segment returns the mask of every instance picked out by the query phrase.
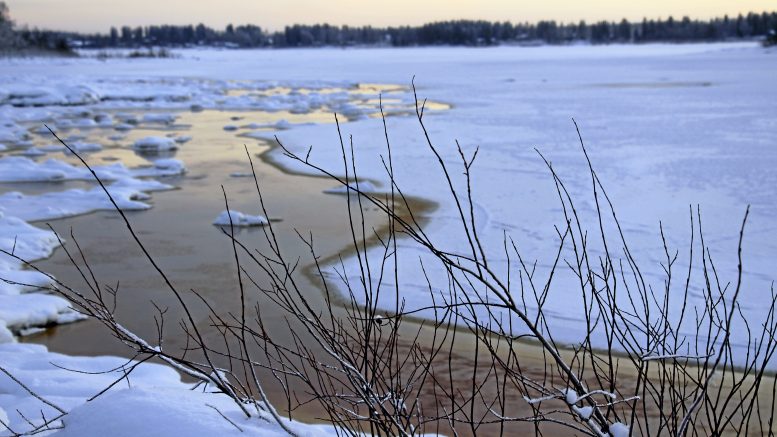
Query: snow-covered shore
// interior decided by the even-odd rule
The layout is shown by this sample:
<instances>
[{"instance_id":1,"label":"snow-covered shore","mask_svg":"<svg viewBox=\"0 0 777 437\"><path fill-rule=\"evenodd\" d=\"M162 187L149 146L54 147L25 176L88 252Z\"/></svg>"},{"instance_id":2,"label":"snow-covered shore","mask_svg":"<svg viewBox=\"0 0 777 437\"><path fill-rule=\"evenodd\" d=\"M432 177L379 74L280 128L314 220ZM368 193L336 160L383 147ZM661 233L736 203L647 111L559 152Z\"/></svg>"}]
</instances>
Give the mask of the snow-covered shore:
<instances>
[{"instance_id":1,"label":"snow-covered shore","mask_svg":"<svg viewBox=\"0 0 777 437\"><path fill-rule=\"evenodd\" d=\"M119 357L76 357L49 352L42 345L6 343L0 345L0 366L25 384L26 388L46 399L47 404L34 397L23 387L3 374L0 378L0 420L15 432L23 432L31 427L16 411L22 412L35 425L43 424L44 417L48 420L56 419L64 411L70 413L51 423L50 428L59 436L111 435L117 437L147 435L169 436L176 435L196 436L245 435L280 436L288 435L269 415L247 418L229 398L193 388L191 384L181 382L179 374L172 368L158 364L144 363L136 367L129 376L108 393L88 402L86 401L122 377L124 373L133 363ZM300 435L311 436L323 436L334 435L330 427L323 425L306 425L289 421L288 426ZM4 429L0 435L10 435Z\"/></svg>"},{"instance_id":2,"label":"snow-covered shore","mask_svg":"<svg viewBox=\"0 0 777 437\"><path fill-rule=\"evenodd\" d=\"M67 425L61 433L77 435L85 429L92 433L110 430L112 434L132 435L188 429L191 435L217 435L239 432L238 428L263 434L282 433L280 427L261 417L246 421L238 410L220 397L191 391L176 372L161 366L141 366L145 371L132 373L133 389L108 393L107 398L80 405L106 386L106 380L121 375L111 371L102 378L61 368L92 372L108 362L119 363L119 358L66 357L47 352L44 347L16 344L14 336L34 334L53 324L70 323L84 318L63 298L44 291L55 279L25 267L27 263L49 257L62 241L54 232L33 223L66 218L101 210L145 210L151 208L151 193L176 188L163 178L179 177L187 171L183 162L169 157L193 138L179 133L187 127L175 125L181 112L223 108L304 114L316 111L348 113L353 120L377 112L372 91L359 89L354 82L329 83L306 82L304 86L286 82L281 93L278 84L266 81L235 82L219 79L180 79L178 88L169 79L158 80L153 87L135 77L112 80L97 76L84 81L72 76L45 75L47 80L21 75L4 75L0 83L0 114L4 117L0 129L0 185L0 249L6 252L0 258L0 365L39 395L73 414L51 426ZM21 385L5 374L0 391L0 420L18 433L41 423L24 419L42 414L50 419L60 411L32 395ZM230 217L236 226L257 226L268 223L266 218L235 211L223 212L214 224L230 226ZM225 131L271 132L290 128L294 124L281 118L270 123L223 127ZM51 135L50 129L66 141L72 150L91 161L91 172ZM298 425L301 435L332 434L331 427ZM138 407L147 420L126 422L123 412ZM80 387L67 393L50 382L63 380ZM128 166L115 156L128 156L144 164ZM32 59L36 70L54 59ZM16 60L4 60L0 67L13 69ZM185 410L187 414L179 422L168 418ZM95 182L95 175L104 183L112 199ZM102 415L111 416L112 420L93 420ZM220 416L221 412L231 419L236 426ZM62 189L74 184L80 188Z\"/></svg>"}]
</instances>

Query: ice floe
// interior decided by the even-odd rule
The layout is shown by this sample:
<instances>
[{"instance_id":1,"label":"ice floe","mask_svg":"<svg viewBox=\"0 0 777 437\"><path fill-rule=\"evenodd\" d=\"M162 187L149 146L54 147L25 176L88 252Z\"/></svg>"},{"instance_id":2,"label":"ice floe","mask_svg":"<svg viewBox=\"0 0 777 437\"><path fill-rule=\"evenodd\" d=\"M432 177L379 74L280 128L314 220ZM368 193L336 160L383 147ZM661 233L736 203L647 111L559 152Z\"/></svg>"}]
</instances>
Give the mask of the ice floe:
<instances>
[{"instance_id":1,"label":"ice floe","mask_svg":"<svg viewBox=\"0 0 777 437\"><path fill-rule=\"evenodd\" d=\"M59 85L55 86L33 87L27 86L9 89L7 94L0 100L0 104L9 104L15 106L20 106L81 105L96 103L100 100L96 92L92 89L86 86L80 85Z\"/></svg>"},{"instance_id":2,"label":"ice floe","mask_svg":"<svg viewBox=\"0 0 777 437\"><path fill-rule=\"evenodd\" d=\"M354 182L349 183L350 187L345 185L339 185L339 186L324 190L325 193L332 194L348 194L350 190L350 194L356 194L356 190L362 193L369 194L378 193L382 191L373 183L369 181L359 181L358 185Z\"/></svg>"},{"instance_id":3,"label":"ice floe","mask_svg":"<svg viewBox=\"0 0 777 437\"><path fill-rule=\"evenodd\" d=\"M170 124L174 123L178 116L176 114L168 113L148 113L143 116L142 121L145 123L151 123Z\"/></svg>"},{"instance_id":4,"label":"ice floe","mask_svg":"<svg viewBox=\"0 0 777 437\"><path fill-rule=\"evenodd\" d=\"M26 140L29 136L27 130L23 128L17 124L13 122L2 122L0 125L0 143L10 144L15 143Z\"/></svg>"},{"instance_id":5,"label":"ice floe","mask_svg":"<svg viewBox=\"0 0 777 437\"><path fill-rule=\"evenodd\" d=\"M148 136L135 141L133 148L140 151L162 151L175 150L178 148L178 144L172 138L153 136Z\"/></svg>"},{"instance_id":6,"label":"ice floe","mask_svg":"<svg viewBox=\"0 0 777 437\"><path fill-rule=\"evenodd\" d=\"M42 156L46 154L46 151L43 150L39 148L33 147L32 147L25 149L22 153L22 155L30 157L35 157Z\"/></svg>"},{"instance_id":7,"label":"ice floe","mask_svg":"<svg viewBox=\"0 0 777 437\"><path fill-rule=\"evenodd\" d=\"M214 225L221 226L229 226L231 225L243 227L258 226L266 225L268 222L264 216L258 215L250 215L240 212L232 210L225 210L220 213L213 223Z\"/></svg>"},{"instance_id":8,"label":"ice floe","mask_svg":"<svg viewBox=\"0 0 777 437\"><path fill-rule=\"evenodd\" d=\"M51 231L37 228L16 217L11 217L0 211L0 342L14 340L7 334L36 326L43 326L54 323L64 323L77 320L81 317L72 310L69 303L61 297L41 294L24 294L50 284L51 280L45 275L38 272L23 269L24 261L30 262L48 257L59 244L57 236Z\"/></svg>"},{"instance_id":9,"label":"ice floe","mask_svg":"<svg viewBox=\"0 0 777 437\"><path fill-rule=\"evenodd\" d=\"M68 154L77 153L83 153L94 152L99 151L103 149L102 145L95 143L88 143L79 141L75 141L77 142L68 143L69 149L65 148L63 151Z\"/></svg>"},{"instance_id":10,"label":"ice floe","mask_svg":"<svg viewBox=\"0 0 777 437\"><path fill-rule=\"evenodd\" d=\"M71 180L94 180L94 176L87 168L75 166L63 161L55 159L49 159L39 163L25 157L13 156L0 157L0 182L45 182ZM173 159L160 159L155 161L149 166L134 168L128 168L122 163L118 162L113 164L101 166L93 166L92 169L99 179L106 181L113 181L128 177L150 177L179 175L186 171L185 167L181 161Z\"/></svg>"},{"instance_id":11,"label":"ice floe","mask_svg":"<svg viewBox=\"0 0 777 437\"><path fill-rule=\"evenodd\" d=\"M12 213L17 217L28 221L51 220L83 214L99 210L111 210L115 209L114 205L101 187L96 187L88 190L74 189L37 195L25 195L19 192L8 192L0 195L0 210L8 214ZM106 187L117 206L123 210L148 210L151 206L143 201L150 198L145 192L168 190L174 187L152 180L144 180L124 178Z\"/></svg>"}]
</instances>

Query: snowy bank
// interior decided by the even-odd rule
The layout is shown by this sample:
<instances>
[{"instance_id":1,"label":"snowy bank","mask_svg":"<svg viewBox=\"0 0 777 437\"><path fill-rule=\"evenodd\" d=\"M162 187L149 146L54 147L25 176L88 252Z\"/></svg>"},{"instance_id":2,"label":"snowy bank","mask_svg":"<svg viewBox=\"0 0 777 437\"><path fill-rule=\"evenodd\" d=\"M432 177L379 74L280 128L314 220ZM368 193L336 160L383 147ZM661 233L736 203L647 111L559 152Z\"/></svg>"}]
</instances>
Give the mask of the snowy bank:
<instances>
[{"instance_id":1,"label":"snowy bank","mask_svg":"<svg viewBox=\"0 0 777 437\"><path fill-rule=\"evenodd\" d=\"M240 435L282 436L287 434L267 414L247 418L231 400L224 395L192 390L192 385L181 382L179 375L169 367L157 364L145 363L138 365L128 378L90 402L86 401L122 377L124 370L135 364L119 357L74 357L50 352L38 344L0 344L0 362L5 369L36 394L69 414L52 424L52 428L64 426L56 435L63 436L108 435L114 437L148 435L170 436L175 435L197 436ZM5 374L0 372L0 417L15 432L27 432L32 428L24 418L31 418L34 425L42 424L41 414L49 420L60 416L60 412L32 395ZM323 425L307 425L289 422L290 427L303 436L327 436L336 435L331 427Z\"/></svg>"},{"instance_id":2,"label":"snowy bank","mask_svg":"<svg viewBox=\"0 0 777 437\"><path fill-rule=\"evenodd\" d=\"M26 329L58 323L66 323L81 319L81 315L73 311L69 302L58 296L31 293L39 288L51 285L51 279L42 273L23 269L24 264L21 260L32 262L49 256L59 244L57 237L53 232L37 228L16 217L8 217L0 210L0 266L0 343L13 341L12 332L17 334Z\"/></svg>"}]
</instances>

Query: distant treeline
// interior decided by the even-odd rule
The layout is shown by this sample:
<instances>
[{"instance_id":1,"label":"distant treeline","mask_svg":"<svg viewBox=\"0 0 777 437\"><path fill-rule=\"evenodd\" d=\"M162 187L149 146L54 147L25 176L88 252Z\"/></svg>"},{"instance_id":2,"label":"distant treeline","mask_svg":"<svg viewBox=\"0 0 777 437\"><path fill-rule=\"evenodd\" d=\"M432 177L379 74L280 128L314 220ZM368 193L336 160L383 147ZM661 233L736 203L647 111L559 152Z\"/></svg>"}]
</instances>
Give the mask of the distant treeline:
<instances>
[{"instance_id":1,"label":"distant treeline","mask_svg":"<svg viewBox=\"0 0 777 437\"><path fill-rule=\"evenodd\" d=\"M228 25L223 31L203 25L168 25L112 28L108 34L84 34L22 29L12 33L16 38L40 45L57 46L63 44L85 48L121 48L210 46L241 48L270 47L274 48L336 46L425 46L436 45L485 46L503 44L564 44L582 42L595 44L665 42L698 42L761 38L766 40L775 38L777 31L777 12L763 12L708 20L676 19L672 18L631 22L625 19L618 22L601 21L594 23L558 23L554 21L541 21L537 23L520 23L465 20L439 22L422 25L381 28L368 26L357 27L322 24L288 26L282 31L269 32L256 25ZM0 27L0 39L6 37ZM4 21L9 22L6 9Z\"/></svg>"},{"instance_id":2,"label":"distant treeline","mask_svg":"<svg viewBox=\"0 0 777 437\"><path fill-rule=\"evenodd\" d=\"M45 31L25 29L14 29L14 23L10 17L8 8L4 1L0 1L0 55L11 53L30 52L54 52L62 54L72 54L71 47L72 35L59 32Z\"/></svg>"},{"instance_id":3,"label":"distant treeline","mask_svg":"<svg viewBox=\"0 0 777 437\"><path fill-rule=\"evenodd\" d=\"M777 12L768 13L764 12L707 20L692 20L687 17L677 20L672 18L653 20L646 19L636 23L627 21L565 24L549 21L541 21L536 24L463 20L431 23L423 25L381 28L373 27L332 26L327 24L286 26L283 31L268 32L255 25L228 26L221 31L203 25L130 27L112 28L109 34L83 35L71 35L84 47L100 48L119 47L204 45L234 47L279 47L356 46L417 46L440 45L484 46L508 43L534 43L563 44L577 42L587 42L595 44L619 43L715 41L764 37L777 28Z\"/></svg>"}]
</instances>

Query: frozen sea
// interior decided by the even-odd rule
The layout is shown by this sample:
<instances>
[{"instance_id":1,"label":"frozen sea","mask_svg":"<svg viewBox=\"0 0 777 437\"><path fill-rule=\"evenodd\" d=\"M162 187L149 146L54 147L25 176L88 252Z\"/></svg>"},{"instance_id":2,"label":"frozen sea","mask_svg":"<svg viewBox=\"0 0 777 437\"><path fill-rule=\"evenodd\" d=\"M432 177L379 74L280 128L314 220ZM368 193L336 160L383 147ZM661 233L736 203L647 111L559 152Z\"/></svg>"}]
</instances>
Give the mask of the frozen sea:
<instances>
[{"instance_id":1,"label":"frozen sea","mask_svg":"<svg viewBox=\"0 0 777 437\"><path fill-rule=\"evenodd\" d=\"M736 281L739 228L748 204L752 208L743 243L744 279L741 298L743 316L754 322L764 318L777 258L777 52L751 43L679 45L459 48L266 50L181 50L173 59L21 59L0 61L0 180L50 177L34 164L50 158L45 150L32 150L27 126L66 118L76 125L106 124L115 133L134 128L134 123L166 123L164 112L212 109L279 111L320 114L320 122L256 127L255 138L278 136L287 148L304 155L311 145L310 161L342 174L339 140L330 112L344 115L343 134L353 138L359 173L385 190L387 180L380 157L386 154L382 122L376 116L377 87L357 87L361 84L384 84L390 138L397 182L405 193L437 203L426 230L434 242L451 253L467 253L466 241L443 176L412 114L413 97L409 86L414 77L420 98L449 105L448 109L429 112L425 120L431 138L447 165L461 175L456 140L468 156L480 149L472 171L475 225L496 271L506 271L503 238L509 234L529 263L537 262L537 277L545 275L557 248L556 226L565 226L554 182L537 150L550 161L569 189L589 231L597 231L590 177L572 120L577 120L592 162L615 207L631 251L649 283L659 291L663 288L661 223L671 250L678 250L677 272L687 271L690 234L689 208L701 209L705 238L723 284ZM400 242L399 290L408 311L430 303L419 258L437 289L447 285L446 272L423 250L406 240ZM578 343L583 325L581 292L569 275L560 274L550 291L545 309L557 342ZM86 212L101 200L84 195L81 209L51 212L14 194L14 203L0 204L4 220L21 215L29 221ZM111 169L128 188L126 202L143 200L135 169ZM32 257L46 256L56 245L48 235L27 231L37 245ZM271 157L277 165L296 171L311 171L292 162L276 149ZM150 119L127 120L115 114L128 110L155 113ZM16 221L0 230L5 245L15 244L12 231L23 225ZM54 308L46 320L64 318L62 304L45 302ZM185 143L156 138L148 143L183 148ZM346 274L355 279L359 271L352 259L345 262ZM382 307L394 309L393 293L383 293ZM699 286L693 285L690 304L701 305ZM26 151L24 164L5 161ZM5 259L7 272L19 268ZM745 339L735 333L734 343L742 345Z\"/></svg>"},{"instance_id":2,"label":"frozen sea","mask_svg":"<svg viewBox=\"0 0 777 437\"><path fill-rule=\"evenodd\" d=\"M261 94L262 89L285 86L324 90L367 83L393 84L404 88L393 93L386 106L412 107L409 84L414 76L420 98L453 105L449 110L430 114L426 120L431 138L447 163L460 171L455 141L470 155L478 147L480 152L472 172L477 228L495 265L504 260L502 240L505 232L518 244L524 257L542 267L551 262L557 241L554 226L564 225L553 181L535 148L548 158L571 190L583 215L593 209L590 180L572 120L577 120L594 165L615 206L630 247L648 279L661 286L662 249L658 223L663 223L670 248L686 253L690 236L689 206L701 208L705 235L724 282L735 280L735 250L740 223L747 205L753 208L744 243L746 277L742 309L757 314L769 292L777 246L775 148L777 144L777 92L777 55L752 43L734 44L615 46L384 49L253 51L185 50L175 59L127 60L14 60L1 63L0 113L9 121L49 120L62 112L133 107L142 110L209 108L337 112L356 120L343 124L344 134L353 136L360 175L385 183L386 178L380 158L385 152L381 121L364 115L375 114L375 105L358 105L336 93L310 92L279 96ZM431 200L440 205L427 229L434 241L455 254L466 250L465 240L443 178L413 116L398 116L387 119L398 181L406 193ZM338 137L332 123L321 122L280 131L285 146L304 154L312 146L311 161L342 174ZM400 289L409 309L429 303L418 261L425 253L406 242L401 247ZM580 299L562 277L550 293L547 310L564 320L557 334L562 341L574 342ZM437 284L446 284L444 270L430 261L425 264ZM288 160L276 149L275 163L295 170L309 171ZM276 131L256 132L256 136L272 138ZM680 256L678 267L688 263Z\"/></svg>"}]
</instances>

